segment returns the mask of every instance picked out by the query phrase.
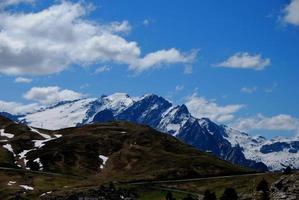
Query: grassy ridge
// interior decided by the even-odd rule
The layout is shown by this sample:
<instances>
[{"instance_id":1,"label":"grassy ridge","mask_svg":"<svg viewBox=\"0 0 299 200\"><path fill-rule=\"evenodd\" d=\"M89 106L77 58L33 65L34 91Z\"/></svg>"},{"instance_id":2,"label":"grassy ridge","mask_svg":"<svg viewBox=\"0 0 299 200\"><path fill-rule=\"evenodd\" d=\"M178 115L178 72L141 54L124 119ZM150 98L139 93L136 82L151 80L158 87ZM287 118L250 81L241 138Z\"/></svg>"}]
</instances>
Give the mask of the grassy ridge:
<instances>
[{"instance_id":1,"label":"grassy ridge","mask_svg":"<svg viewBox=\"0 0 299 200\"><path fill-rule=\"evenodd\" d=\"M87 178L83 180L73 179L70 177L38 174L29 172L5 172L1 171L0 184L2 189L0 193L1 199L5 199L8 195L13 195L15 192L23 190L18 186L21 184L34 187L34 191L27 191L25 196L33 199L45 192L58 190L61 192L71 192L83 187L93 187L113 181L122 182L149 180L162 180L203 177L227 175L252 173L252 171L222 160L207 153L198 150L189 145L183 143L177 139L169 135L157 131L147 126L133 124L126 122L113 122L101 124L86 125L81 127L64 129L55 131L41 130L41 132L52 136L57 135L61 135L61 137L48 141L40 148L34 149L34 141L43 139L40 134L30 130L30 128L24 125L14 123L0 118L0 125L6 132L14 134L14 138L8 139L7 143L11 144L15 153L18 154L24 150L33 149L26 154L27 166L32 170L39 170L37 163L33 160L40 159L44 172L50 172L76 176L76 174ZM13 163L12 154L0 145L0 168ZM106 156L108 159L106 163L98 156L101 155ZM156 190L149 190L149 196L157 194ZM15 181L18 183L11 185L7 185L9 181ZM18 160L19 163L23 161Z\"/></svg>"}]
</instances>

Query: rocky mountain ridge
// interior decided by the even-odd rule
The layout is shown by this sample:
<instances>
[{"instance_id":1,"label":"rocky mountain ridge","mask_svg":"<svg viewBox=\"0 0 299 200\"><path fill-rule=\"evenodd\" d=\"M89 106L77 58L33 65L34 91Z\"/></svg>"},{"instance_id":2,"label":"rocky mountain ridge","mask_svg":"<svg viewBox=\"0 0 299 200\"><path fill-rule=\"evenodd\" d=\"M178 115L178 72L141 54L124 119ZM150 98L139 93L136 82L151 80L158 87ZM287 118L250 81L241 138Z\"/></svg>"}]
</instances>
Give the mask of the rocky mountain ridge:
<instances>
[{"instance_id":1,"label":"rocky mountain ridge","mask_svg":"<svg viewBox=\"0 0 299 200\"><path fill-rule=\"evenodd\" d=\"M201 150L209 152L221 158L240 165L261 170L279 170L289 165L299 169L299 148L298 144L299 140L287 139L268 140L260 136L254 137L223 125L219 125L206 118L197 119L190 113L185 105L174 105L169 101L159 96L152 94L148 94L141 97L132 97L123 93L118 93L108 96L102 96L99 98L89 98L66 102L62 102L54 106L32 113L17 118L22 122L35 127L51 129L57 129L69 127L80 126L86 124L118 120L129 121L135 123L148 125L158 130L169 134L178 138L186 143L191 145Z\"/></svg>"}]
</instances>

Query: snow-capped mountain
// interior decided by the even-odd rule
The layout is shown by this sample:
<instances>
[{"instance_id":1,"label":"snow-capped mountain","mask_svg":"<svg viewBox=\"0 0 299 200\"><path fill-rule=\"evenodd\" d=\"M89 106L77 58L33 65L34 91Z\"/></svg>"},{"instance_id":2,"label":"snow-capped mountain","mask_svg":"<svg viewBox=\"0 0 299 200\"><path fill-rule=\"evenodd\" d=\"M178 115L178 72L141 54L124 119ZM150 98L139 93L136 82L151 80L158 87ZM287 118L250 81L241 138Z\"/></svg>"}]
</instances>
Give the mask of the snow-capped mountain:
<instances>
[{"instance_id":1,"label":"snow-capped mountain","mask_svg":"<svg viewBox=\"0 0 299 200\"><path fill-rule=\"evenodd\" d=\"M206 118L198 119L192 116L185 105L174 105L162 97L156 95L150 94L139 97L130 97L129 95L121 93L117 93L109 96L103 96L99 98L89 98L66 102L62 102L54 106L32 113L19 117L19 120L34 127L49 129L59 129L68 127L79 126L85 124L115 120L124 120L147 125L164 132L170 134L199 149L210 152L221 158L243 166L264 170L268 167L271 170L279 170L289 165L299 168L299 140L283 139L276 139L268 140L260 136L254 137L222 125L219 125Z\"/></svg>"},{"instance_id":2,"label":"snow-capped mountain","mask_svg":"<svg viewBox=\"0 0 299 200\"><path fill-rule=\"evenodd\" d=\"M230 141L230 143L234 146L238 145L242 146L244 155L247 159L254 160L260 162L266 163L270 170L281 170L287 166L291 166L295 168L299 168L299 140L294 138L294 139L279 137L268 140L261 136L256 136L252 137L245 133L240 132L226 126L222 126L225 128L227 135L226 139Z\"/></svg>"}]
</instances>

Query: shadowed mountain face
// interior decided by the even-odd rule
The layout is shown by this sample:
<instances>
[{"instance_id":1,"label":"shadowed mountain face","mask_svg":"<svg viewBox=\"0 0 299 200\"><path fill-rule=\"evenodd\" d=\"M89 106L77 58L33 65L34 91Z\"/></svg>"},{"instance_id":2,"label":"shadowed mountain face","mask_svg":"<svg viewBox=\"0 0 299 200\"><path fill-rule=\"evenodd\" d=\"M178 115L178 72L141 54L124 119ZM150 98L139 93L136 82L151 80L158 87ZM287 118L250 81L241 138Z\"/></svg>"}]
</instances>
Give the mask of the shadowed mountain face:
<instances>
[{"instance_id":1,"label":"shadowed mountain face","mask_svg":"<svg viewBox=\"0 0 299 200\"><path fill-rule=\"evenodd\" d=\"M183 143L174 137L157 131L147 126L137 125L126 122L115 122L100 124L86 125L81 127L64 129L55 131L51 131L31 128L24 125L15 123L0 116L1 137L0 138L0 166L11 167L17 167L42 171L85 176L94 175L101 179L106 181L111 180L125 181L140 180L163 179L188 178L234 174L248 173L250 171L219 159L207 153L202 152L190 146Z\"/></svg>"},{"instance_id":2,"label":"shadowed mountain face","mask_svg":"<svg viewBox=\"0 0 299 200\"><path fill-rule=\"evenodd\" d=\"M280 148L276 148L280 139L268 140L262 137L252 137L246 134L222 125L219 125L206 118L198 119L192 116L185 105L176 106L165 99L156 95L147 95L137 98L133 98L125 94L118 93L108 96L103 96L97 99L92 98L66 102L62 102L56 105L31 114L27 114L18 118L21 122L37 127L51 129L53 130L68 127L80 126L87 124L117 120L129 121L135 123L148 125L155 129L176 137L182 141L195 147L203 151L207 151L223 159L242 166L249 167L260 170L267 170L267 166L272 170L279 170L288 164L299 169L299 153L296 144L297 140L283 139L288 144Z\"/></svg>"}]
</instances>

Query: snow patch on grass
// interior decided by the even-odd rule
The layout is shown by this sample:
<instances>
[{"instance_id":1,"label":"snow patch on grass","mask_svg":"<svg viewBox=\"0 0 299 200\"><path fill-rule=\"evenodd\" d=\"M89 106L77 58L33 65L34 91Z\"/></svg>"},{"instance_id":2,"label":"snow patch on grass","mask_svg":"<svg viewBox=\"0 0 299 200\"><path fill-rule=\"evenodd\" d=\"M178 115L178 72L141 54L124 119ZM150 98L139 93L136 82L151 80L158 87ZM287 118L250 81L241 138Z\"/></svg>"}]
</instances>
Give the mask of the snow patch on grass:
<instances>
[{"instance_id":1,"label":"snow patch on grass","mask_svg":"<svg viewBox=\"0 0 299 200\"><path fill-rule=\"evenodd\" d=\"M32 190L30 191L34 190L34 188L30 186L26 185L19 185L20 187L26 190Z\"/></svg>"},{"instance_id":2,"label":"snow patch on grass","mask_svg":"<svg viewBox=\"0 0 299 200\"><path fill-rule=\"evenodd\" d=\"M9 138L10 139L14 137L14 134L9 133L5 133L4 129L1 129L0 132L0 136Z\"/></svg>"},{"instance_id":3,"label":"snow patch on grass","mask_svg":"<svg viewBox=\"0 0 299 200\"><path fill-rule=\"evenodd\" d=\"M109 158L103 155L99 155L99 158L103 161L101 166L100 167L102 170L106 164L106 163Z\"/></svg>"}]
</instances>

